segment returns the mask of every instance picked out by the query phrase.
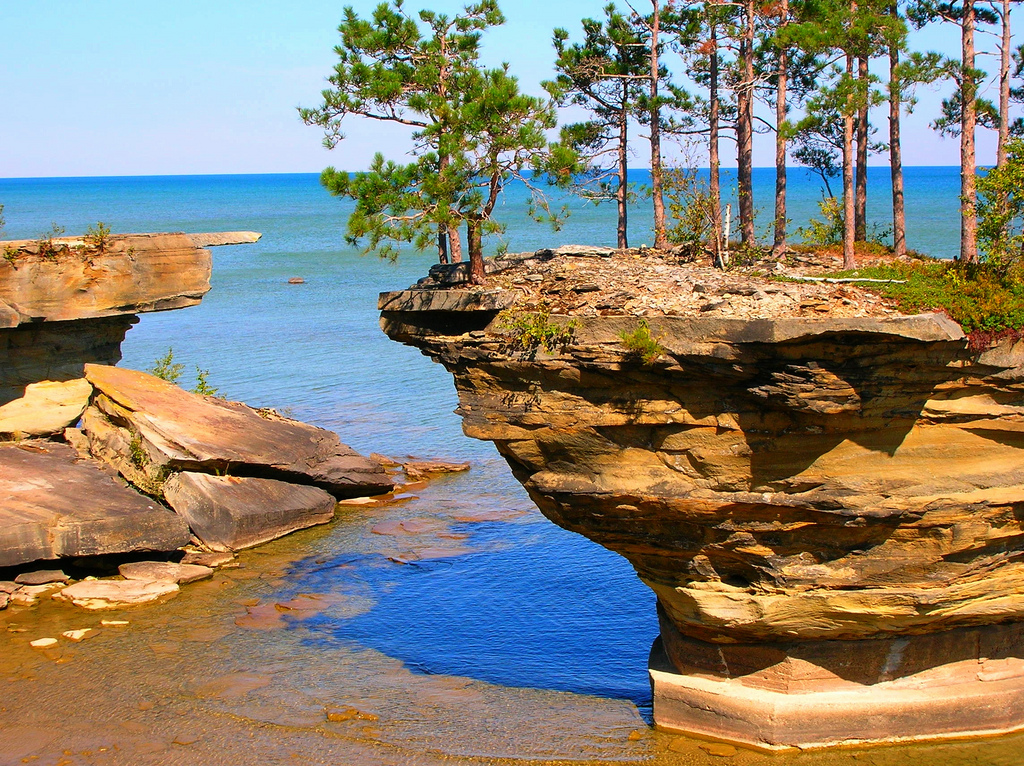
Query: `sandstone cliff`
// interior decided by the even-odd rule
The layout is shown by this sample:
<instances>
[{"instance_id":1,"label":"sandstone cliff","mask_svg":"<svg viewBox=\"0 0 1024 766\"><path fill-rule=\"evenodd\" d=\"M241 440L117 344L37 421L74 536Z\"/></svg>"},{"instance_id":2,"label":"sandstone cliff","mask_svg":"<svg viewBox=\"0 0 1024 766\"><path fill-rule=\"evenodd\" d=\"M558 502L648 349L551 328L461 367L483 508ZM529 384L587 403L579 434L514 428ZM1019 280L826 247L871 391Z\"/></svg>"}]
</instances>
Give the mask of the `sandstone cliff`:
<instances>
[{"instance_id":1,"label":"sandstone cliff","mask_svg":"<svg viewBox=\"0 0 1024 766\"><path fill-rule=\"evenodd\" d=\"M885 300L852 284L828 284L779 262L773 270L791 281L670 262L654 254L575 248L493 259L484 289L463 289L461 266L437 267L413 289L380 295L381 326L391 338L417 347L453 373L466 435L492 441L548 519L622 554L657 595L661 635L651 652L650 669L656 725L772 749L1000 733L1024 728L1024 471L1024 342L1007 339L979 352L943 314L903 316Z\"/></svg>"},{"instance_id":2,"label":"sandstone cliff","mask_svg":"<svg viewBox=\"0 0 1024 766\"><path fill-rule=\"evenodd\" d=\"M63 381L82 377L85 362L113 364L120 360L120 344L139 313L195 306L209 290L212 260L208 246L255 242L261 235L251 232L223 232L207 234L159 234L111 235L100 242L79 238L64 238L0 242L0 358L0 405L21 396L26 385L45 380Z\"/></svg>"},{"instance_id":3,"label":"sandstone cliff","mask_svg":"<svg viewBox=\"0 0 1024 766\"><path fill-rule=\"evenodd\" d=\"M644 320L663 352L647 365L626 349L621 336L638 330L637 316L598 316L572 320L571 339L563 347L523 346L521 316L497 313L523 299L513 290L471 291L428 284L418 289L381 295L382 327L393 338L416 346L453 372L467 435L492 441L547 517L624 555L655 593L670 623L683 635L714 643L877 638L1024 619L1024 525L1024 343L1005 343L981 353L970 351L959 327L941 315L825 317L784 315L749 320L648 314ZM565 327L570 317L553 315L544 321Z\"/></svg>"}]
</instances>

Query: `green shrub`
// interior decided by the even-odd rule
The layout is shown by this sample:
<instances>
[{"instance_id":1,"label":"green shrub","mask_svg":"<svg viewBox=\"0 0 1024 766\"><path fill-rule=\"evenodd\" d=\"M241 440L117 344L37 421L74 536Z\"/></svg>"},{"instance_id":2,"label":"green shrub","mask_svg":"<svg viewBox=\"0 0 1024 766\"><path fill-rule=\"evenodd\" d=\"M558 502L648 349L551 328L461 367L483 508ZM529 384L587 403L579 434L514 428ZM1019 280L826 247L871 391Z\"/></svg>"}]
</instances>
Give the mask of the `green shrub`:
<instances>
[{"instance_id":1,"label":"green shrub","mask_svg":"<svg viewBox=\"0 0 1024 766\"><path fill-rule=\"evenodd\" d=\"M935 310L945 312L969 334L988 334L1024 330L1024 266L1019 264L1009 268L994 264L973 264L956 261L923 260L910 263L896 263L838 273L834 276L902 280L902 284L897 283L860 285L864 288L891 298L904 313L916 313Z\"/></svg>"},{"instance_id":2,"label":"green shrub","mask_svg":"<svg viewBox=\"0 0 1024 766\"><path fill-rule=\"evenodd\" d=\"M102 222L98 222L95 226L90 226L87 230L84 239L89 246L101 253L105 252L106 248L109 243L111 232L111 228Z\"/></svg>"},{"instance_id":3,"label":"green shrub","mask_svg":"<svg viewBox=\"0 0 1024 766\"><path fill-rule=\"evenodd\" d=\"M60 254L69 250L68 245L55 242L54 239L63 236L66 229L53 222L50 232L44 233L37 241L40 255L45 258L54 259Z\"/></svg>"},{"instance_id":4,"label":"green shrub","mask_svg":"<svg viewBox=\"0 0 1024 766\"><path fill-rule=\"evenodd\" d=\"M173 384L178 384L184 369L184 364L174 362L174 354L172 348L168 348L168 352L165 356L158 358L155 362L153 367L147 369L147 372L163 380Z\"/></svg>"},{"instance_id":5,"label":"green shrub","mask_svg":"<svg viewBox=\"0 0 1024 766\"><path fill-rule=\"evenodd\" d=\"M651 364L666 351L651 334L650 328L646 320L641 319L636 329L632 332L622 331L619 335L622 344L630 355L638 358L645 365Z\"/></svg>"},{"instance_id":6,"label":"green shrub","mask_svg":"<svg viewBox=\"0 0 1024 766\"><path fill-rule=\"evenodd\" d=\"M197 381L195 386L190 390L194 393L205 396L218 396L218 389L209 385L208 380L209 371L201 369L197 366L196 371Z\"/></svg>"},{"instance_id":7,"label":"green shrub","mask_svg":"<svg viewBox=\"0 0 1024 766\"><path fill-rule=\"evenodd\" d=\"M528 353L535 353L542 348L549 353L562 350L573 342L578 323L574 318L564 324L552 322L548 311L526 312L507 310L499 314L497 327L501 329L506 340L514 349Z\"/></svg>"}]
</instances>

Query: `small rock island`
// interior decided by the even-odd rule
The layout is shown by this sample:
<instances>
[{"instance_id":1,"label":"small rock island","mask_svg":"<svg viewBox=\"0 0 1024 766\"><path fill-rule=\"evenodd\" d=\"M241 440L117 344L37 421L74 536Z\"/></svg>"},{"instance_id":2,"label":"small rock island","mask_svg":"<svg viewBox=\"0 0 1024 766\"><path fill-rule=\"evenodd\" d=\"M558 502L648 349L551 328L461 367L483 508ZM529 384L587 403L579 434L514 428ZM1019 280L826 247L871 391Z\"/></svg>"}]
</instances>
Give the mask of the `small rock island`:
<instances>
[{"instance_id":1,"label":"small rock island","mask_svg":"<svg viewBox=\"0 0 1024 766\"><path fill-rule=\"evenodd\" d=\"M1024 343L1011 336L975 349L957 324L942 314L903 315L885 300L854 285L802 280L780 263L774 277L706 269L648 253L573 247L493 258L484 287L466 285L466 265L437 266L412 289L380 295L381 326L392 339L415 346L453 373L465 434L492 442L548 519L625 556L657 596L661 633L649 659L657 726L772 749L996 734L1024 728Z\"/></svg>"}]
</instances>

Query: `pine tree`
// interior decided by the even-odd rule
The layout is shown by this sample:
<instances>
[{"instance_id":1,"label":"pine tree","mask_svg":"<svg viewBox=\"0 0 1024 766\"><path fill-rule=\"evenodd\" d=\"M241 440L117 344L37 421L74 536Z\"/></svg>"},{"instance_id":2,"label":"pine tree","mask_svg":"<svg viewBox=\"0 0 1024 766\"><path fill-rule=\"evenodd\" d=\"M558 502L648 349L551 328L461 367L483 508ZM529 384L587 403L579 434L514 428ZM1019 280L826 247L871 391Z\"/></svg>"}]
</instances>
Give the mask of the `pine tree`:
<instances>
[{"instance_id":1,"label":"pine tree","mask_svg":"<svg viewBox=\"0 0 1024 766\"><path fill-rule=\"evenodd\" d=\"M339 29L342 41L335 49L339 59L319 107L299 110L304 122L325 128L325 146L333 149L344 137L341 126L349 115L411 127L414 161L400 165L377 154L366 172L351 174L327 168L320 179L332 194L349 197L356 202L346 228L349 241L369 240L367 249L393 259L404 242L423 250L436 236L439 260L461 259L460 223L466 221L472 283L483 282L481 236L501 229L491 218L497 193L513 178L532 184L526 170L553 170L558 180L573 170L573 154L549 145L543 133L556 125L553 105L520 93L517 81L504 68L486 69L479 62L481 34L504 20L495 0L481 0L452 17L424 10L414 19L406 13L402 0L379 4L369 19L362 19L348 6ZM534 197L548 214L543 197Z\"/></svg>"},{"instance_id":2,"label":"pine tree","mask_svg":"<svg viewBox=\"0 0 1024 766\"><path fill-rule=\"evenodd\" d=\"M917 27L937 21L954 24L960 29L961 53L959 61L951 62L950 73L957 86L954 96L943 103L943 115L934 123L937 130L960 136L961 216L960 259L966 262L978 262L977 235L976 146L976 129L979 123L979 110L995 112L994 108L988 109L978 97L979 86L986 74L976 67L976 32L978 21L993 23L996 15L989 9L977 7L976 0L921 0L910 8L908 14Z\"/></svg>"},{"instance_id":3,"label":"pine tree","mask_svg":"<svg viewBox=\"0 0 1024 766\"><path fill-rule=\"evenodd\" d=\"M564 127L562 143L572 147L587 159L588 169L577 187L580 193L596 201L614 198L617 204L617 246L622 249L628 248L628 160L630 124L642 112L642 101L650 76L650 52L642 30L612 4L605 6L605 20L583 19L583 42L569 44L569 32L563 28L554 30L553 42L557 57L555 64L556 79L542 84L560 106L572 105L584 108L593 115L592 119ZM600 164L609 155L614 157L615 165L612 170Z\"/></svg>"}]
</instances>

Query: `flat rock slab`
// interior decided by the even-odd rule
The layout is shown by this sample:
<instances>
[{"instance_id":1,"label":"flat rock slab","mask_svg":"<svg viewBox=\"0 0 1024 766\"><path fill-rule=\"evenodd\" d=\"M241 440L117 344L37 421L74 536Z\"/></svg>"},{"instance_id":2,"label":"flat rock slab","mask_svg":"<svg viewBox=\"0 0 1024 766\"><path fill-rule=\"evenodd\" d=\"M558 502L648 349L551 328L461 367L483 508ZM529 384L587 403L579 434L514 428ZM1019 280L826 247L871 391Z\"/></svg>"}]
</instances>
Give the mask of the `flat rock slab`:
<instances>
[{"instance_id":1,"label":"flat rock slab","mask_svg":"<svg viewBox=\"0 0 1024 766\"><path fill-rule=\"evenodd\" d=\"M138 551L172 551L187 543L190 537L187 526L183 520L153 500L121 485L94 464L80 460L70 446L49 441L0 446L0 566L13 566L39 560Z\"/></svg>"},{"instance_id":2,"label":"flat rock slab","mask_svg":"<svg viewBox=\"0 0 1024 766\"><path fill-rule=\"evenodd\" d=\"M200 473L184 472L171 477L164 486L165 498L174 510L188 521L195 535L208 547L218 550L236 550L254 546L303 528L330 521L334 516L335 500L329 493L316 487L297 485L270 479L212 475Z\"/></svg>"},{"instance_id":3,"label":"flat rock slab","mask_svg":"<svg viewBox=\"0 0 1024 766\"><path fill-rule=\"evenodd\" d=\"M232 563L235 559L235 555L229 552L207 551L189 551L182 559L181 564L193 564L211 568L217 568Z\"/></svg>"},{"instance_id":4,"label":"flat rock slab","mask_svg":"<svg viewBox=\"0 0 1024 766\"><path fill-rule=\"evenodd\" d=\"M470 468L470 462L462 462L456 463L437 460L422 460L420 461L409 461L402 464L402 468L410 479L416 479L428 476L449 473L454 473L468 471Z\"/></svg>"},{"instance_id":5,"label":"flat rock slab","mask_svg":"<svg viewBox=\"0 0 1024 766\"><path fill-rule=\"evenodd\" d=\"M53 583L64 583L69 582L71 578L61 570L40 570L32 572L28 572L20 574L16 577L14 582L19 585L35 586Z\"/></svg>"},{"instance_id":6,"label":"flat rock slab","mask_svg":"<svg viewBox=\"0 0 1024 766\"><path fill-rule=\"evenodd\" d=\"M60 252L55 258L40 252L38 242L14 241L9 246L19 251L14 260L0 259L0 298L20 315L21 323L33 321L61 321L180 308L198 304L208 289L213 257L184 233L114 235L100 252L78 237L53 240Z\"/></svg>"},{"instance_id":7,"label":"flat rock slab","mask_svg":"<svg viewBox=\"0 0 1024 766\"><path fill-rule=\"evenodd\" d=\"M27 385L24 396L0 406L0 438L13 436L18 438L54 435L77 422L87 405L93 389L85 379L66 381L45 381Z\"/></svg>"},{"instance_id":8,"label":"flat rock slab","mask_svg":"<svg viewBox=\"0 0 1024 766\"><path fill-rule=\"evenodd\" d=\"M129 606L141 605L166 600L180 592L177 583L153 581L131 580L95 580L80 582L65 588L53 598L72 602L76 606L92 610L114 609Z\"/></svg>"},{"instance_id":9,"label":"flat rock slab","mask_svg":"<svg viewBox=\"0 0 1024 766\"><path fill-rule=\"evenodd\" d=\"M185 584L213 577L213 571L210 567L193 564L181 564L170 562L145 561L122 564L119 568L119 572L124 579L149 581L170 582Z\"/></svg>"},{"instance_id":10,"label":"flat rock slab","mask_svg":"<svg viewBox=\"0 0 1024 766\"><path fill-rule=\"evenodd\" d=\"M111 462L132 482L138 484L136 473L145 471L157 482L161 471L178 470L251 475L322 487L337 498L387 493L395 484L380 463L363 456L341 443L335 433L282 417L270 411L258 411L243 404L192 394L147 373L99 365L86 365L86 377L100 395L95 397L82 426L93 444L93 453ZM119 439L138 443L134 456L112 442ZM120 436L101 424L99 414L119 426Z\"/></svg>"}]
</instances>

